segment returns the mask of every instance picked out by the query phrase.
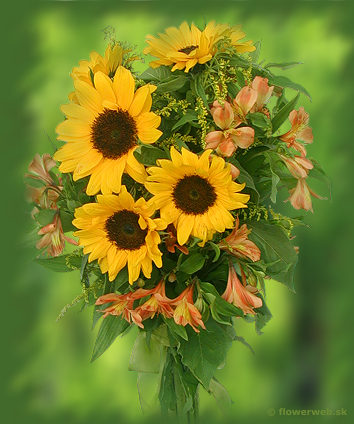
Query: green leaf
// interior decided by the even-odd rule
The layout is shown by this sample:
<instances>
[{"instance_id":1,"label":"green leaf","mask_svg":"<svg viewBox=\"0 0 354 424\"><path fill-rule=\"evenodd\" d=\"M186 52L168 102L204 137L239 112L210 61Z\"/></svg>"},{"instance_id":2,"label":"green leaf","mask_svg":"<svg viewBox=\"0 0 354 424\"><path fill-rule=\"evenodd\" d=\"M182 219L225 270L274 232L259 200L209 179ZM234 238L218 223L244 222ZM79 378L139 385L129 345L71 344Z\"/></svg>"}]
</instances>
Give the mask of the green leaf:
<instances>
[{"instance_id":1,"label":"green leaf","mask_svg":"<svg viewBox=\"0 0 354 424\"><path fill-rule=\"evenodd\" d=\"M232 403L232 401L229 394L226 389L216 378L212 378L210 382L209 388L209 392L215 399L219 407L225 412L225 409L230 407Z\"/></svg>"},{"instance_id":2,"label":"green leaf","mask_svg":"<svg viewBox=\"0 0 354 424\"><path fill-rule=\"evenodd\" d=\"M171 131L175 131L177 129L190 122L195 121L198 119L196 112L191 110L187 110L186 112L177 122L172 128Z\"/></svg>"},{"instance_id":3,"label":"green leaf","mask_svg":"<svg viewBox=\"0 0 354 424\"><path fill-rule=\"evenodd\" d=\"M35 216L36 219L41 226L45 226L53 222L54 216L56 215L57 211L53 209L43 209L39 211Z\"/></svg>"},{"instance_id":4,"label":"green leaf","mask_svg":"<svg viewBox=\"0 0 354 424\"><path fill-rule=\"evenodd\" d=\"M275 168L273 158L271 154L265 153L265 156L267 159L271 173L271 193L270 198L273 203L276 203L277 191L277 186L280 181L280 177L278 175L275 171Z\"/></svg>"},{"instance_id":5,"label":"green leaf","mask_svg":"<svg viewBox=\"0 0 354 424\"><path fill-rule=\"evenodd\" d=\"M74 214L66 211L62 209L60 209L60 217L64 233L74 231L78 230L77 229L72 223L72 222L74 218Z\"/></svg>"},{"instance_id":6,"label":"green leaf","mask_svg":"<svg viewBox=\"0 0 354 424\"><path fill-rule=\"evenodd\" d=\"M158 373L160 369L160 362L162 358L161 344L152 338L150 340L149 345L147 344L145 331L139 331L138 335L134 344L129 363L129 370L141 372L154 373Z\"/></svg>"},{"instance_id":7,"label":"green leaf","mask_svg":"<svg viewBox=\"0 0 354 424\"><path fill-rule=\"evenodd\" d=\"M157 83L157 88L156 92L161 92L165 93L179 90L180 89L185 85L188 80L187 76L181 75L177 75L179 76L174 76L165 81L161 83Z\"/></svg>"},{"instance_id":8,"label":"green leaf","mask_svg":"<svg viewBox=\"0 0 354 424\"><path fill-rule=\"evenodd\" d=\"M91 362L95 361L98 357L102 355L120 334L121 334L128 328L130 324L128 322L117 316L108 315L102 322L96 339L92 355Z\"/></svg>"},{"instance_id":9,"label":"green leaf","mask_svg":"<svg viewBox=\"0 0 354 424\"><path fill-rule=\"evenodd\" d=\"M286 285L290 290L294 291L294 272L298 257L293 246L293 245L284 231L280 226L263 221L250 221L247 226L253 230L248 237L258 246L261 251L261 258L267 266L267 274L274 279Z\"/></svg>"},{"instance_id":10,"label":"green leaf","mask_svg":"<svg viewBox=\"0 0 354 424\"><path fill-rule=\"evenodd\" d=\"M194 253L189 255L188 255L186 260L180 265L179 270L180 271L182 272L190 275L195 273L202 268L205 262L205 257L200 253Z\"/></svg>"},{"instance_id":11,"label":"green leaf","mask_svg":"<svg viewBox=\"0 0 354 424\"><path fill-rule=\"evenodd\" d=\"M182 361L191 371L203 386L208 390L210 385L210 382L218 367L225 361L227 352L231 346L232 342L230 335L224 326L220 325L210 318L206 324L206 330L201 329L200 333L196 333L190 326L187 330L189 341L181 340L178 350L182 357Z\"/></svg>"},{"instance_id":12,"label":"green leaf","mask_svg":"<svg viewBox=\"0 0 354 424\"><path fill-rule=\"evenodd\" d=\"M215 253L215 255L212 261L214 263L219 259L221 252L221 251L218 245L212 242L213 241L208 241L210 242L208 243L214 251Z\"/></svg>"},{"instance_id":13,"label":"green leaf","mask_svg":"<svg viewBox=\"0 0 354 424\"><path fill-rule=\"evenodd\" d=\"M265 325L269 322L272 317L272 315L265 302L263 296L261 296L262 300L262 307L255 309L256 313L257 311L255 323L255 327L257 334L259 334L260 335L264 333L261 331Z\"/></svg>"},{"instance_id":14,"label":"green leaf","mask_svg":"<svg viewBox=\"0 0 354 424\"><path fill-rule=\"evenodd\" d=\"M162 81L166 80L171 77L172 73L169 67L165 66L161 66L157 68L154 68L156 69L150 67L143 72L140 76L140 79L142 79L145 81Z\"/></svg>"},{"instance_id":15,"label":"green leaf","mask_svg":"<svg viewBox=\"0 0 354 424\"><path fill-rule=\"evenodd\" d=\"M209 110L209 103L203 86L200 75L196 75L191 81L191 88L197 97L200 97L203 101L205 107Z\"/></svg>"},{"instance_id":16,"label":"green leaf","mask_svg":"<svg viewBox=\"0 0 354 424\"><path fill-rule=\"evenodd\" d=\"M134 152L134 155L139 162L147 166L152 166L156 165L156 161L159 159L166 159L167 155L165 151L154 146L146 145L141 145L143 146L139 146Z\"/></svg>"},{"instance_id":17,"label":"green leaf","mask_svg":"<svg viewBox=\"0 0 354 424\"><path fill-rule=\"evenodd\" d=\"M253 196L255 203L258 203L259 199L259 193L255 186L254 181L252 177L242 166L236 159L230 157L229 162L230 162L236 166L239 170L241 174L237 177L237 181L240 183L245 183L246 185L245 189L247 192L247 189L252 191L253 193L249 192L254 195Z\"/></svg>"},{"instance_id":18,"label":"green leaf","mask_svg":"<svg viewBox=\"0 0 354 424\"><path fill-rule=\"evenodd\" d=\"M256 48L254 51L249 53L250 58L251 58L253 63L257 63L260 55L261 47L261 43L262 42L258 41L254 43L254 45Z\"/></svg>"},{"instance_id":19,"label":"green leaf","mask_svg":"<svg viewBox=\"0 0 354 424\"><path fill-rule=\"evenodd\" d=\"M290 88L300 92L304 94L311 100L312 100L310 95L308 92L302 85L295 83L288 78L284 76L277 76L273 75L269 77L269 85L274 85L279 86L285 88Z\"/></svg>"},{"instance_id":20,"label":"green leaf","mask_svg":"<svg viewBox=\"0 0 354 424\"><path fill-rule=\"evenodd\" d=\"M187 341L188 340L188 336L186 330L184 326L176 324L176 323L173 318L164 318L164 320L166 323L169 329L173 335L176 335Z\"/></svg>"},{"instance_id":21,"label":"green leaf","mask_svg":"<svg viewBox=\"0 0 354 424\"><path fill-rule=\"evenodd\" d=\"M254 113L252 113L248 114L248 118L251 122L253 126L255 126L259 128L265 129L269 127L270 122L268 118L265 114L258 112Z\"/></svg>"},{"instance_id":22,"label":"green leaf","mask_svg":"<svg viewBox=\"0 0 354 424\"><path fill-rule=\"evenodd\" d=\"M61 255L61 256L46 258L36 258L34 261L39 264L45 267L46 268L56 272L69 272L73 270L73 269L68 267L66 260L69 255Z\"/></svg>"},{"instance_id":23,"label":"green leaf","mask_svg":"<svg viewBox=\"0 0 354 424\"><path fill-rule=\"evenodd\" d=\"M299 65L303 64L303 62L299 62L294 61L290 62L276 63L272 62L268 63L264 66L266 69L273 68L271 67L279 68L283 70L286 70L296 66Z\"/></svg>"},{"instance_id":24,"label":"green leaf","mask_svg":"<svg viewBox=\"0 0 354 424\"><path fill-rule=\"evenodd\" d=\"M129 278L128 273L128 269L126 265L117 275L114 281L116 290L119 290L121 286L128 282Z\"/></svg>"},{"instance_id":25,"label":"green leaf","mask_svg":"<svg viewBox=\"0 0 354 424\"><path fill-rule=\"evenodd\" d=\"M272 123L273 135L279 127L283 124L288 117L290 112L293 110L298 100L300 94L298 93L293 99L283 106L273 118Z\"/></svg>"}]
</instances>

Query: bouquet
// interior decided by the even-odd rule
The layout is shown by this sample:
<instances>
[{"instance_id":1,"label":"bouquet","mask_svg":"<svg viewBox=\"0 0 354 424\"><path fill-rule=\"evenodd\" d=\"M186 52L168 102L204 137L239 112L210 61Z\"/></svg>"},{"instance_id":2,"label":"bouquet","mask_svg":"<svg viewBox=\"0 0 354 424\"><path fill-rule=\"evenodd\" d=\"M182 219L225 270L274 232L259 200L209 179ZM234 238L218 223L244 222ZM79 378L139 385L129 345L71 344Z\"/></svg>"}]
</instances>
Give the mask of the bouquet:
<instances>
[{"instance_id":1,"label":"bouquet","mask_svg":"<svg viewBox=\"0 0 354 424\"><path fill-rule=\"evenodd\" d=\"M58 147L53 157L48 153L34 156L26 176L38 237L37 248L41 251L35 262L60 273L78 270L81 292L62 312L77 304L93 310L93 326L100 325L91 360L96 360L118 338L135 327L139 328L128 367L138 372L138 385L143 400L144 379L148 374L156 376L158 397L163 414L174 414L193 423L198 415L198 392L201 387L218 399L225 399L226 391L214 374L224 363L232 341L243 341L237 334L237 324L240 318L254 323L258 334L271 317L266 301L266 289L271 278L294 290L293 277L299 249L293 244L294 228L302 223L302 216L289 217L283 214L283 200L288 201L295 210L312 211L312 197L321 198L309 187L309 178L327 178L318 163L307 157L306 145L314 141L308 115L302 107L296 108L301 94L309 96L305 88L282 75L274 75L273 68L286 69L298 63L259 63L260 44L244 40L245 34L240 27L210 22L202 29L184 22L177 28L172 26L156 36L147 35L144 53L154 58L143 73L138 74L133 68L143 59L130 47L114 38L112 31L104 56L94 52L71 71L74 88L67 103L61 107L65 119L56 127Z\"/></svg>"}]
</instances>

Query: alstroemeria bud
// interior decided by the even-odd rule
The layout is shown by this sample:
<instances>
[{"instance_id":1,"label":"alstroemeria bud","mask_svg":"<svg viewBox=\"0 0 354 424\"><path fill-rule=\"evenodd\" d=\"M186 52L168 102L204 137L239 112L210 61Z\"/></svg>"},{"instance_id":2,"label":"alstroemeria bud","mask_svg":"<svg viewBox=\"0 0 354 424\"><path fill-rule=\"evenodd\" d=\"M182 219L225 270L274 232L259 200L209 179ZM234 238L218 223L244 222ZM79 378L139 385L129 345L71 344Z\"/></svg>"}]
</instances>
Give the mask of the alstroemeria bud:
<instances>
[{"instance_id":1,"label":"alstroemeria bud","mask_svg":"<svg viewBox=\"0 0 354 424\"><path fill-rule=\"evenodd\" d=\"M224 105L220 105L220 103L216 100L213 104L211 111L214 121L219 128L223 130L226 129L230 128L234 120L234 113L231 104L226 101L225 100Z\"/></svg>"}]
</instances>

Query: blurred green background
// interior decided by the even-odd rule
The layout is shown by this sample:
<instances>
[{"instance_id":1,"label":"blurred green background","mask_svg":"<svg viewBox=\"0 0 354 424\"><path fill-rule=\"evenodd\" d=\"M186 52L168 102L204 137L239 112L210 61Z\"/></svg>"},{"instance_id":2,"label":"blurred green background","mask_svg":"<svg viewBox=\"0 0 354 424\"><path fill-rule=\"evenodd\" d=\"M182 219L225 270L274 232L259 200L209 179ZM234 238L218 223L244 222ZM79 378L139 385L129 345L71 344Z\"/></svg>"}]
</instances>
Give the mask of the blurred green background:
<instances>
[{"instance_id":1,"label":"blurred green background","mask_svg":"<svg viewBox=\"0 0 354 424\"><path fill-rule=\"evenodd\" d=\"M235 343L228 356L227 364L217 375L229 391L234 402L230 411L223 416L213 399L206 394L201 395L202 421L250 422L255 419L284 422L277 409L347 408L350 419L353 394L353 247L353 145L353 11L352 2L341 1L283 2L222 2L174 1L80 2L17 3L3 15L2 38L4 46L1 71L4 110L1 114L2 152L2 241L1 246L3 299L2 303L1 394L3 423L137 423L142 421L135 376L127 367L134 336L133 332L118 341L95 364L89 362L95 335L90 329L91 311L79 312L78 308L72 308L58 324L55 320L61 309L81 291L76 274L54 274L32 263L35 252L26 243L26 233L30 227L30 208L25 204L22 176L35 152L54 152L55 128L62 118L59 106L67 101L67 95L72 89L70 72L80 59L87 59L91 50L103 53L105 48L103 29L109 25L115 27L118 38L143 48L145 35L188 20L200 24L212 20L223 23L242 24L248 39L262 40L261 59L277 62L297 60L305 64L287 71L286 75L305 86L313 96L313 103L302 96L301 102L309 113L315 137L308 153L320 161L332 181L332 197L330 201L314 201L315 214L308 213L307 222L312 228L299 231L297 242L301 249L296 278L297 295L277 283L269 283L268 304L274 316L261 337L257 336L252 325L237 321L237 331L254 347L255 356L241 343ZM271 408L275 408L275 416L269 416Z\"/></svg>"}]
</instances>

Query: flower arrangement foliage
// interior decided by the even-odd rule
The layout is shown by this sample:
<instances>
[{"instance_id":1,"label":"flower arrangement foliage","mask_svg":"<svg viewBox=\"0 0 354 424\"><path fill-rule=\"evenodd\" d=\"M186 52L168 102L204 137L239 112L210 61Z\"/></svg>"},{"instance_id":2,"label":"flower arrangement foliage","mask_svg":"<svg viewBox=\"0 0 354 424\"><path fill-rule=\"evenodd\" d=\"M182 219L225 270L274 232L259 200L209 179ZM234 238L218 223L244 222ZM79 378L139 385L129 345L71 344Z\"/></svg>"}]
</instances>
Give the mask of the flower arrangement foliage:
<instances>
[{"instance_id":1,"label":"flower arrangement foliage","mask_svg":"<svg viewBox=\"0 0 354 424\"><path fill-rule=\"evenodd\" d=\"M312 211L312 197L320 197L307 185L310 177L326 179L317 162L307 157L306 145L314 142L308 116L303 107L295 108L301 95L310 96L303 87L284 76L274 75L273 68L285 69L297 63L262 63L258 61L260 45L244 39L245 35L239 27L209 23L202 29L184 22L177 28L172 27L157 36L148 36L144 53L155 57L140 76L133 69L140 57L117 41L111 39L103 56L95 52L72 71L74 90L61 108L65 118L57 127L58 148L53 157L48 154L34 156L26 176L39 238L36 247L42 251L36 262L57 272L79 270L82 292L71 304L81 303L83 308L93 307L93 326L100 324L92 356L94 361L120 336L137 326L138 332L129 368L140 372L156 373L159 383L159 399L162 411L192 418L197 414L198 388L202 387L217 398L224 390L215 375L233 341L239 339L236 332L238 319L254 322L258 334L271 317L265 295L269 280L275 279L292 289L298 249L293 243L293 229L303 221L279 213L279 197L285 197L296 210Z\"/></svg>"}]
</instances>

